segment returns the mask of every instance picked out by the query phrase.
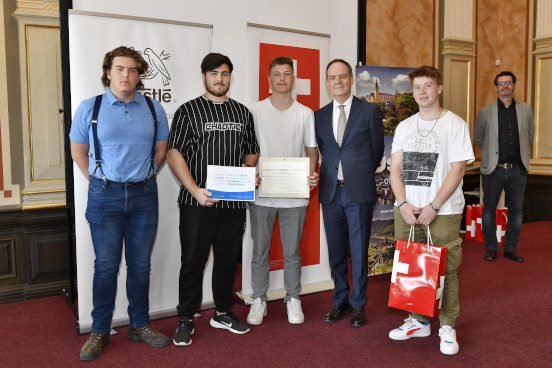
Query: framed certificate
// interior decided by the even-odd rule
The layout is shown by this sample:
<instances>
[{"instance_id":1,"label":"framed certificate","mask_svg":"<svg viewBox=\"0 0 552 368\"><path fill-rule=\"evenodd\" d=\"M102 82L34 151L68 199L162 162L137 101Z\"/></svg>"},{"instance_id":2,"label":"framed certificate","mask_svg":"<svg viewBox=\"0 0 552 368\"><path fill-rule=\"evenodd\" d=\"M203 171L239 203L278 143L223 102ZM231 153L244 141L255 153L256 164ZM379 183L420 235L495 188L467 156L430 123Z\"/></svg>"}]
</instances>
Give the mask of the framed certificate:
<instances>
[{"instance_id":1,"label":"framed certificate","mask_svg":"<svg viewBox=\"0 0 552 368\"><path fill-rule=\"evenodd\" d=\"M226 166L208 165L207 172L206 189L213 194L211 198L216 199L232 201L255 201L255 187L256 169L253 167L240 167Z\"/></svg>"},{"instance_id":2,"label":"framed certificate","mask_svg":"<svg viewBox=\"0 0 552 368\"><path fill-rule=\"evenodd\" d=\"M305 198L309 198L310 191L308 185L307 178L310 174L310 158L278 157L259 157L259 175L262 179L259 188L259 197Z\"/></svg>"}]
</instances>

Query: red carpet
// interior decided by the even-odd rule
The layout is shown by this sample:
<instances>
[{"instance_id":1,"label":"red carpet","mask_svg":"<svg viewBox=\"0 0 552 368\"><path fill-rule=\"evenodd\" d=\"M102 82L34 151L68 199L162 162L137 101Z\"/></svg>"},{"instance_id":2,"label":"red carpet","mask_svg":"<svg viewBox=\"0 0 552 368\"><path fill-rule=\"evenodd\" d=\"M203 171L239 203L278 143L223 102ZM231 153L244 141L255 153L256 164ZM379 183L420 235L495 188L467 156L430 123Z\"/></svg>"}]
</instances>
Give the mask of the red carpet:
<instances>
[{"instance_id":1,"label":"red carpet","mask_svg":"<svg viewBox=\"0 0 552 368\"><path fill-rule=\"evenodd\" d=\"M302 300L306 320L303 325L290 325L285 314L285 306L282 301L269 302L268 315L262 325L254 327L248 335L236 335L208 326L212 311L205 311L203 318L197 320L192 345L184 348L172 346L158 349L126 340L126 328L120 328L97 361L85 363L79 361L79 350L89 335L76 336L74 327L75 318L62 296L0 306L0 367L71 367L78 366L133 367L159 366L224 367L274 366L285 367L541 367L550 366L552 357L548 328L552 319L552 295L549 284L552 273L552 222L523 224L518 251L527 260L523 263L516 263L503 257L500 249L496 262L483 261L484 245L467 239L463 245L463 263L459 271L461 313L456 325L461 352L454 356L444 356L439 352L438 319L432 319L432 336L399 342L388 339L388 332L401 324L407 313L387 307L390 275L370 277L368 287L369 301L366 309L368 320L367 326L357 329L350 327L347 318L335 324L322 323L323 316L331 307L331 292L326 292L304 296ZM172 337L178 321L175 317L152 322L154 326L162 332ZM249 308L237 303L233 309L240 318L245 319Z\"/></svg>"}]
</instances>

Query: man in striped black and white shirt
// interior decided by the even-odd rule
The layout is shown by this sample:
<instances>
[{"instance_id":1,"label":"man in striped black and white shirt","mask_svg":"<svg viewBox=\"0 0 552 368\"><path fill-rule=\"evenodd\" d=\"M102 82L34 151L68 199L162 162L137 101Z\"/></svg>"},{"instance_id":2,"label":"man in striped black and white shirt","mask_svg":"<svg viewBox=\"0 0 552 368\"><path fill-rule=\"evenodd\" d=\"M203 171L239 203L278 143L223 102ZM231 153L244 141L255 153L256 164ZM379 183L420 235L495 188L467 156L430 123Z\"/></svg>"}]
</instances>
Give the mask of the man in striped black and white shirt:
<instances>
[{"instance_id":1,"label":"man in striped black and white shirt","mask_svg":"<svg viewBox=\"0 0 552 368\"><path fill-rule=\"evenodd\" d=\"M194 329L193 316L199 308L202 300L203 271L213 244L214 262L212 280L213 295L216 309L210 323L212 327L226 329L233 333L242 334L249 332L249 327L238 319L231 310L234 273L240 255L246 218L246 202L218 200L211 198L212 194L206 189L207 165L236 166L255 166L259 156L259 148L255 135L253 117L245 106L227 97L233 66L228 57L217 53L210 53L203 60L201 65L205 94L183 104L175 113L169 137L168 161L181 186L178 201L180 210L181 267L179 281L179 303L177 307L181 319L172 342L178 346L189 346Z\"/></svg>"}]
</instances>

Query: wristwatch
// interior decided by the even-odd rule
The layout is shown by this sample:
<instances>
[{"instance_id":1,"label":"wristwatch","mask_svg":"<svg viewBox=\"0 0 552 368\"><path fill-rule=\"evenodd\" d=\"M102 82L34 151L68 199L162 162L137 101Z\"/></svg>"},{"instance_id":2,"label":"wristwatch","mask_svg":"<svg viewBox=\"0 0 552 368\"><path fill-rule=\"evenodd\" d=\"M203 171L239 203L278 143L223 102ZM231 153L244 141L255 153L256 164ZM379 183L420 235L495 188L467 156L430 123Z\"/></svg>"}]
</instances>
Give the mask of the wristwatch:
<instances>
[{"instance_id":1,"label":"wristwatch","mask_svg":"<svg viewBox=\"0 0 552 368\"><path fill-rule=\"evenodd\" d=\"M439 208L438 208L431 202L430 201L429 206L437 213L439 212Z\"/></svg>"}]
</instances>

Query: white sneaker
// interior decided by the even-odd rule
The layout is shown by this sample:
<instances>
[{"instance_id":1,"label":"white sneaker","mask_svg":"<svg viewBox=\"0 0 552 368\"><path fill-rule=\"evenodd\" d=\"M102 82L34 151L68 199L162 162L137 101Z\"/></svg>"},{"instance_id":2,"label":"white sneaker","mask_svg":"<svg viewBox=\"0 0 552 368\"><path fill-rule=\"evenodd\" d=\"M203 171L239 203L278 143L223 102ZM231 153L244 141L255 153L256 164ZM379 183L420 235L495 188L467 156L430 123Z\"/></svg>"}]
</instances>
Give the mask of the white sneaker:
<instances>
[{"instance_id":1,"label":"white sneaker","mask_svg":"<svg viewBox=\"0 0 552 368\"><path fill-rule=\"evenodd\" d=\"M440 349L441 353L448 355L453 355L458 353L459 349L459 345L457 341L455 329L449 326L443 326L439 329L440 343Z\"/></svg>"},{"instance_id":2,"label":"white sneaker","mask_svg":"<svg viewBox=\"0 0 552 368\"><path fill-rule=\"evenodd\" d=\"M261 298L255 298L252 303L249 313L246 320L248 324L253 325L258 325L262 324L264 318L267 314L267 303L262 301Z\"/></svg>"},{"instance_id":3,"label":"white sneaker","mask_svg":"<svg viewBox=\"0 0 552 368\"><path fill-rule=\"evenodd\" d=\"M429 320L424 323L422 323L416 319L412 318L409 314L409 317L403 321L406 322L400 327L389 332L389 338L396 340L405 340L409 339L413 337L425 337L429 336L431 332Z\"/></svg>"},{"instance_id":4,"label":"white sneaker","mask_svg":"<svg viewBox=\"0 0 552 368\"><path fill-rule=\"evenodd\" d=\"M289 323L294 324L302 324L304 321L304 316L301 305L301 301L298 299L294 298L290 298L290 300L286 303L287 305L287 311L288 319Z\"/></svg>"}]
</instances>

